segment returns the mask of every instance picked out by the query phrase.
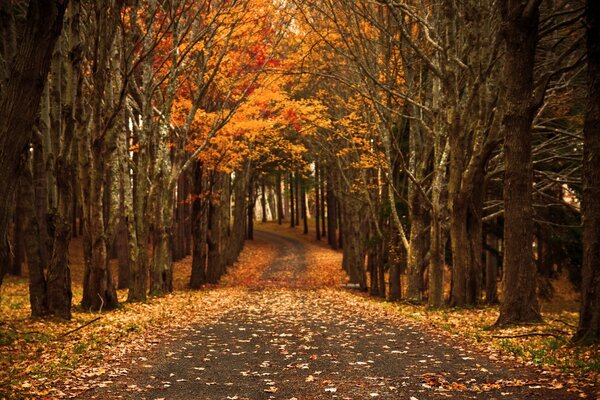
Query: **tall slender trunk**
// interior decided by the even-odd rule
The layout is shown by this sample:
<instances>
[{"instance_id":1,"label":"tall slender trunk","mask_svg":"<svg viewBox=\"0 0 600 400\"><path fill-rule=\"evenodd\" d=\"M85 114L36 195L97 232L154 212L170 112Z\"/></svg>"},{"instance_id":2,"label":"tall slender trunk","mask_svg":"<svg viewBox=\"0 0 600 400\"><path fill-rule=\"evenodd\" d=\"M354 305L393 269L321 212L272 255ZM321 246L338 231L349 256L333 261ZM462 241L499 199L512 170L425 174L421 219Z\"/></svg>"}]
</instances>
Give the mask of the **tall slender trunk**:
<instances>
[{"instance_id":1,"label":"tall slender trunk","mask_svg":"<svg viewBox=\"0 0 600 400\"><path fill-rule=\"evenodd\" d=\"M407 276L406 299L413 301L421 301L423 293L423 270L429 242L428 228L429 224L429 213L419 192L414 183L409 184L409 210L411 222L407 264Z\"/></svg>"},{"instance_id":2,"label":"tall slender trunk","mask_svg":"<svg viewBox=\"0 0 600 400\"><path fill-rule=\"evenodd\" d=\"M226 243L226 228L224 225L222 217L222 210L225 206L224 201L229 199L224 196L226 180L223 173L214 171L213 176L213 180L211 185L212 193L219 196L219 202L211 201L209 207L209 229L207 241L208 245L207 274L207 282L213 284L217 283L221 275L221 270L225 262L224 260L225 256L224 251Z\"/></svg>"},{"instance_id":3,"label":"tall slender trunk","mask_svg":"<svg viewBox=\"0 0 600 400\"><path fill-rule=\"evenodd\" d=\"M338 213L337 208L337 201L334 194L330 178L327 181L327 224L328 242L332 249L338 249L337 226L337 217Z\"/></svg>"},{"instance_id":4,"label":"tall slender trunk","mask_svg":"<svg viewBox=\"0 0 600 400\"><path fill-rule=\"evenodd\" d=\"M492 250L497 250L498 246L498 239L492 234L488 233L486 236L486 245L488 248L485 253L486 257L486 304L498 304L498 299L497 282L498 270L497 255Z\"/></svg>"},{"instance_id":5,"label":"tall slender trunk","mask_svg":"<svg viewBox=\"0 0 600 400\"><path fill-rule=\"evenodd\" d=\"M390 244L390 249L396 249L394 253L389 256L390 260L389 279L389 301L400 301L402 296L401 277L402 270L406 263L406 252L405 248L400 241L399 234L395 231L393 226L391 224L388 228L392 242Z\"/></svg>"},{"instance_id":6,"label":"tall slender trunk","mask_svg":"<svg viewBox=\"0 0 600 400\"><path fill-rule=\"evenodd\" d=\"M295 219L295 224L297 227L300 223L300 218L302 211L301 199L300 186L300 179L299 174L297 171L295 175L294 173L294 181L295 189L294 187L295 201L296 206Z\"/></svg>"},{"instance_id":7,"label":"tall slender trunk","mask_svg":"<svg viewBox=\"0 0 600 400\"><path fill-rule=\"evenodd\" d=\"M34 188L34 180L32 176L30 167L26 167L20 179L19 192L19 200L22 204L24 209L24 222L25 250L27 258L29 283L29 294L32 317L41 317L48 314L47 283L45 273L46 264L45 260L42 256L42 252L46 244L41 241L42 236L39 233L39 227L38 218L35 205L37 203L36 194Z\"/></svg>"},{"instance_id":8,"label":"tall slender trunk","mask_svg":"<svg viewBox=\"0 0 600 400\"><path fill-rule=\"evenodd\" d=\"M351 198L349 195L341 205L340 214L342 218L342 223L339 230L344 232L343 260L343 264L348 275L351 283L358 284L361 290L366 290L367 286L365 266L365 258L366 254L365 243L366 235L365 237L363 226L365 219L365 211L357 199Z\"/></svg>"},{"instance_id":9,"label":"tall slender trunk","mask_svg":"<svg viewBox=\"0 0 600 400\"><path fill-rule=\"evenodd\" d=\"M300 198L301 202L301 210L303 222L303 234L308 234L308 226L307 205L306 188L306 184L304 180L301 184L301 194Z\"/></svg>"},{"instance_id":10,"label":"tall slender trunk","mask_svg":"<svg viewBox=\"0 0 600 400\"><path fill-rule=\"evenodd\" d=\"M276 177L276 191L277 213L277 220L279 225L281 225L284 217L283 203L282 192L281 172L278 171Z\"/></svg>"},{"instance_id":11,"label":"tall slender trunk","mask_svg":"<svg viewBox=\"0 0 600 400\"><path fill-rule=\"evenodd\" d=\"M578 328L573 340L577 342L586 343L600 342L600 262L600 205L600 139L600 10L600 3L592 0L587 0L587 27L588 93L584 131L583 184L583 244L582 299Z\"/></svg>"},{"instance_id":12,"label":"tall slender trunk","mask_svg":"<svg viewBox=\"0 0 600 400\"><path fill-rule=\"evenodd\" d=\"M326 222L326 214L325 191L326 193L325 186L326 186L325 181L325 176L322 166L320 169L320 193L321 215L321 233L322 237L327 237Z\"/></svg>"},{"instance_id":13,"label":"tall slender trunk","mask_svg":"<svg viewBox=\"0 0 600 400\"><path fill-rule=\"evenodd\" d=\"M503 194L504 200L504 260L503 299L496 324L500 326L517 323L540 322L541 316L536 291L536 271L533 263L532 244L533 240L532 205L533 175L532 154L532 136L531 127L537 106L533 101L535 54L537 45L539 17L539 6L529 7L521 1L513 0L502 4L501 8L506 46L504 72L506 110L503 117L501 129L504 135L504 161L505 169Z\"/></svg>"},{"instance_id":14,"label":"tall slender trunk","mask_svg":"<svg viewBox=\"0 0 600 400\"><path fill-rule=\"evenodd\" d=\"M255 196L256 191L252 184L248 189L247 217L247 231L246 238L250 240L254 240L254 227L255 205L256 201Z\"/></svg>"},{"instance_id":15,"label":"tall slender trunk","mask_svg":"<svg viewBox=\"0 0 600 400\"><path fill-rule=\"evenodd\" d=\"M21 201L17 201L16 204L13 220L13 232L12 236L13 252L12 264L10 268L10 274L16 276L22 276L22 264L24 261L25 252L24 254L24 215L25 211Z\"/></svg>"},{"instance_id":16,"label":"tall slender trunk","mask_svg":"<svg viewBox=\"0 0 600 400\"><path fill-rule=\"evenodd\" d=\"M293 228L296 226L296 219L295 214L297 211L294 206L295 201L294 180L293 175L291 172L289 175L289 188L290 210L290 227Z\"/></svg>"},{"instance_id":17,"label":"tall slender trunk","mask_svg":"<svg viewBox=\"0 0 600 400\"><path fill-rule=\"evenodd\" d=\"M266 188L265 179L263 176L261 183L261 197L262 217L261 222L266 224L267 220L267 209Z\"/></svg>"},{"instance_id":18,"label":"tall slender trunk","mask_svg":"<svg viewBox=\"0 0 600 400\"><path fill-rule=\"evenodd\" d=\"M208 203L204 196L206 189L206 177L205 171L202 165L198 165L194 170L193 189L192 218L193 249L192 260L192 268L190 280L190 288L197 289L207 282L206 269L207 256L208 212Z\"/></svg>"},{"instance_id":19,"label":"tall slender trunk","mask_svg":"<svg viewBox=\"0 0 600 400\"><path fill-rule=\"evenodd\" d=\"M320 195L320 177L318 164L315 163L315 224L316 240L321 241L320 216L320 210L321 206Z\"/></svg>"},{"instance_id":20,"label":"tall slender trunk","mask_svg":"<svg viewBox=\"0 0 600 400\"><path fill-rule=\"evenodd\" d=\"M116 243L118 263L118 282L117 287L120 289L124 289L129 287L129 275L130 267L129 262L128 243L129 241L127 231L127 225L125 217L124 195L124 191L121 184L120 191L119 214L119 221L117 227ZM118 179L120 182L120 172L119 175L115 175L114 179Z\"/></svg>"},{"instance_id":21,"label":"tall slender trunk","mask_svg":"<svg viewBox=\"0 0 600 400\"><path fill-rule=\"evenodd\" d=\"M164 189L160 193L156 193L155 202L155 214L154 218L155 224L153 232L153 263L150 278L150 293L154 295L161 295L173 291L173 279L171 237L172 233L172 214L174 195L170 190Z\"/></svg>"}]
</instances>

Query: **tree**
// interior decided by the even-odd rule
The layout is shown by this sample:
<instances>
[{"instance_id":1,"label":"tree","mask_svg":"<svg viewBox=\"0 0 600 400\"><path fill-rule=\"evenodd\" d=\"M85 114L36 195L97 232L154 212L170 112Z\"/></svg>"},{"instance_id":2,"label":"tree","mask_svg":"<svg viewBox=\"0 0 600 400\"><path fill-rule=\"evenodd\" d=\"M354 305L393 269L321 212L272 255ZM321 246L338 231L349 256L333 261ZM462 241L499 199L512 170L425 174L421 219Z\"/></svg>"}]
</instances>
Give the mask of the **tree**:
<instances>
[{"instance_id":1,"label":"tree","mask_svg":"<svg viewBox=\"0 0 600 400\"><path fill-rule=\"evenodd\" d=\"M23 155L28 149L33 131L33 126L38 113L42 94L50 66L50 62L55 44L61 32L67 0L51 1L29 0L25 17L20 14L22 3L4 2L0 5L0 36L2 40L0 47L0 122L0 185L3 189L0 195L0 285L8 266L9 255L8 232L12 215L10 211L17 185L17 180L23 169Z\"/></svg>"},{"instance_id":2,"label":"tree","mask_svg":"<svg viewBox=\"0 0 600 400\"><path fill-rule=\"evenodd\" d=\"M533 263L532 189L533 185L531 134L532 123L536 110L540 107L539 100L534 97L534 71L541 0L530 0L526 2L518 1L503 2L500 8L506 52L504 63L503 77L506 87L504 95L505 107L501 128L504 139L504 225L503 296L498 319L496 324L500 326L517 323L541 322L541 316L536 291L536 273Z\"/></svg>"},{"instance_id":3,"label":"tree","mask_svg":"<svg viewBox=\"0 0 600 400\"><path fill-rule=\"evenodd\" d=\"M587 96L587 103L584 126L583 185L582 211L583 217L583 244L582 299L578 328L573 341L581 343L600 343L600 204L598 200L600 196L600 2L588 0L586 14L587 82L588 91Z\"/></svg>"}]
</instances>

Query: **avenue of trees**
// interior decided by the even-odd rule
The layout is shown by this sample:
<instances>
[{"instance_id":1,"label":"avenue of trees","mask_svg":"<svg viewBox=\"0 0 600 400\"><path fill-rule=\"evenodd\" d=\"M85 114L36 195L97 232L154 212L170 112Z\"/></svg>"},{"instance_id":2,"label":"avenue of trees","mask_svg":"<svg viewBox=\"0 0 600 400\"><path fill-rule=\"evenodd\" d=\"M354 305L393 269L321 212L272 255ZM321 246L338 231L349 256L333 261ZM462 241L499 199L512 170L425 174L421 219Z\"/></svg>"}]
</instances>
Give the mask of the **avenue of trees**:
<instances>
[{"instance_id":1,"label":"avenue of trees","mask_svg":"<svg viewBox=\"0 0 600 400\"><path fill-rule=\"evenodd\" d=\"M172 262L192 255L191 289L218 282L253 234L254 221L270 219L299 228L343 252L343 266L353 285L383 299L426 302L434 307L501 303L497 326L541 321L539 298L552 296L551 279L564 272L581 291L582 303L576 342L597 342L600 338L600 47L599 3L591 0L466 1L225 0L63 1L19 0L0 4L0 283L5 273L19 275L27 263L32 315L69 318L73 301L92 311L117 307L116 288L127 288L129 302L173 291ZM72 299L68 245L75 236L83 243L85 266L82 299ZM109 265L118 258L118 281Z\"/></svg>"}]
</instances>

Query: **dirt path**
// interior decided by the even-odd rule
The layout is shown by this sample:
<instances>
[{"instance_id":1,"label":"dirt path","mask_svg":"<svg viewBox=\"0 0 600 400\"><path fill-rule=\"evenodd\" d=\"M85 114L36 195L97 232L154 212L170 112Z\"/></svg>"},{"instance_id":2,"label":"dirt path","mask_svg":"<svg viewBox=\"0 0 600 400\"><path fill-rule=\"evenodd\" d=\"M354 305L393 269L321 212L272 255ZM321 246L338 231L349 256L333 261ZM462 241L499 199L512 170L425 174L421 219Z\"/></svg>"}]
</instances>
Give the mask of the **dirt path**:
<instances>
[{"instance_id":1,"label":"dirt path","mask_svg":"<svg viewBox=\"0 0 600 400\"><path fill-rule=\"evenodd\" d=\"M258 237L276 244L280 256L261 275L268 286L247 288L243 303L235 305L216 324L183 328L172 341L159 344L154 352L134 356L128 363L125 376L107 379L103 385L82 395L81 399L269 399L418 399L576 399L577 395L561 389L554 390L547 388L548 382L534 371L491 361L488 357L466 347L446 334L433 332L411 322L392 317L356 295L334 288L328 288L310 291L294 288L294 283L306 269L306 253L312 245L271 233L259 232Z\"/></svg>"}]
</instances>

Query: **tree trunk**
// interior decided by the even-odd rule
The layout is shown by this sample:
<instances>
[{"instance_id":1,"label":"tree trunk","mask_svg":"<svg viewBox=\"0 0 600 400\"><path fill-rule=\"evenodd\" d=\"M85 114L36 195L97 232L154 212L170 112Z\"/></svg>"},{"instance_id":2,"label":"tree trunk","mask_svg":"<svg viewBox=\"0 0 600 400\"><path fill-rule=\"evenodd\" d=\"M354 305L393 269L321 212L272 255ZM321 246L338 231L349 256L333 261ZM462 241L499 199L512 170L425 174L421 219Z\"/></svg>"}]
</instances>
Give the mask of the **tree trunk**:
<instances>
[{"instance_id":1,"label":"tree trunk","mask_svg":"<svg viewBox=\"0 0 600 400\"><path fill-rule=\"evenodd\" d=\"M250 185L248 188L247 216L247 231L246 238L250 240L254 240L254 225L255 203L256 203L255 194L256 193L254 185Z\"/></svg>"},{"instance_id":2,"label":"tree trunk","mask_svg":"<svg viewBox=\"0 0 600 400\"><path fill-rule=\"evenodd\" d=\"M28 149L50 65L52 53L62 28L64 14L67 1L58 1L32 0L28 2L26 21L18 27L14 26L13 13L21 12L12 8L22 6L12 3L0 5L0 33L2 37L10 37L9 29L17 29L18 45L13 49L14 53L7 48L3 47L0 57L4 63L2 77L4 84L0 98L0 172L0 185L1 189L0 194L0 285L8 266L9 254L8 233L11 215L10 211L20 173L24 167L22 156Z\"/></svg>"},{"instance_id":3,"label":"tree trunk","mask_svg":"<svg viewBox=\"0 0 600 400\"><path fill-rule=\"evenodd\" d=\"M342 223L339 230L344 232L343 260L343 264L348 275L351 283L358 284L361 290L367 290L366 274L365 269L365 238L363 226L365 218L365 213L358 200L349 196L345 198L340 211L342 218Z\"/></svg>"},{"instance_id":4,"label":"tree trunk","mask_svg":"<svg viewBox=\"0 0 600 400\"><path fill-rule=\"evenodd\" d=\"M226 228L224 225L222 217L222 208L226 207L224 201L229 199L224 196L226 180L223 172L213 172L213 181L211 186L213 195L219 195L219 202L211 201L209 205L209 220L208 224L209 229L207 243L208 241L207 278L207 283L216 284L220 278L222 269L224 264L225 254L224 254L226 242Z\"/></svg>"},{"instance_id":5,"label":"tree trunk","mask_svg":"<svg viewBox=\"0 0 600 400\"><path fill-rule=\"evenodd\" d=\"M497 238L493 235L488 233L486 236L486 245L489 249L486 250L486 301L487 304L498 304L498 299L497 282L498 270L497 255L492 252L491 249L497 250L498 246Z\"/></svg>"},{"instance_id":6,"label":"tree trunk","mask_svg":"<svg viewBox=\"0 0 600 400\"><path fill-rule=\"evenodd\" d=\"M173 291L173 285L172 252L171 244L173 208L174 194L169 189L165 188L160 193L156 193L155 202L155 215L154 219L155 223L153 233L153 263L151 272L150 291L151 295L161 295ZM164 187L168 187L165 181Z\"/></svg>"},{"instance_id":7,"label":"tree trunk","mask_svg":"<svg viewBox=\"0 0 600 400\"><path fill-rule=\"evenodd\" d=\"M434 307L441 307L444 302L444 293L443 289L444 273L444 244L442 240L442 227L437 215L432 215L431 232L431 252L429 272L429 304Z\"/></svg>"},{"instance_id":8,"label":"tree trunk","mask_svg":"<svg viewBox=\"0 0 600 400\"><path fill-rule=\"evenodd\" d=\"M300 198L301 204L301 210L303 222L303 234L308 234L308 224L307 207L306 188L306 184L304 180L301 184L301 194Z\"/></svg>"},{"instance_id":9,"label":"tree trunk","mask_svg":"<svg viewBox=\"0 0 600 400\"><path fill-rule=\"evenodd\" d=\"M584 130L583 185L582 211L583 215L583 245L582 298L578 328L573 340L582 343L600 343L600 262L600 204L598 200L600 196L600 16L600 3L592 0L587 0L587 28L588 94Z\"/></svg>"},{"instance_id":10,"label":"tree trunk","mask_svg":"<svg viewBox=\"0 0 600 400\"><path fill-rule=\"evenodd\" d=\"M407 260L407 277L406 298L410 301L422 302L423 288L423 283L422 272L425 264L429 235L428 212L419 192L414 183L409 185L409 208L411 225Z\"/></svg>"},{"instance_id":11,"label":"tree trunk","mask_svg":"<svg viewBox=\"0 0 600 400\"><path fill-rule=\"evenodd\" d=\"M337 202L334 194L330 179L328 179L327 184L327 224L328 242L330 246L334 250L338 248L337 229L337 215L338 213L336 203Z\"/></svg>"},{"instance_id":12,"label":"tree trunk","mask_svg":"<svg viewBox=\"0 0 600 400\"><path fill-rule=\"evenodd\" d=\"M265 179L263 176L261 184L261 197L262 217L261 222L266 224L267 220L267 209L266 190Z\"/></svg>"},{"instance_id":13,"label":"tree trunk","mask_svg":"<svg viewBox=\"0 0 600 400\"><path fill-rule=\"evenodd\" d=\"M98 310L115 308L118 302L116 291L109 266L108 241L106 230L107 218L105 221L105 202L108 198L103 195L108 189L104 180L104 161L93 160L91 169L84 168L84 173L91 172L90 183L89 201L88 206L89 212L86 219L90 235L91 251L90 269L86 277L82 302L82 306L87 309ZM94 151L97 156L101 156L99 152Z\"/></svg>"},{"instance_id":14,"label":"tree trunk","mask_svg":"<svg viewBox=\"0 0 600 400\"><path fill-rule=\"evenodd\" d=\"M119 222L117 227L116 244L118 263L118 289L124 289L129 287L129 272L130 268L129 261L128 245L129 241L127 233L127 225L124 214L123 191L121 186L121 200L119 206L120 211ZM120 176L116 175L114 179L120 179Z\"/></svg>"},{"instance_id":15,"label":"tree trunk","mask_svg":"<svg viewBox=\"0 0 600 400\"><path fill-rule=\"evenodd\" d=\"M24 261L24 227L23 229L25 209L22 202L19 198L16 203L15 212L13 220L13 233L12 237L13 249L13 256L10 274L16 276L22 276L22 264ZM19 181L19 186L22 184Z\"/></svg>"},{"instance_id":16,"label":"tree trunk","mask_svg":"<svg viewBox=\"0 0 600 400\"><path fill-rule=\"evenodd\" d=\"M294 187L295 201L296 206L295 219L295 224L297 227L300 223L300 219L302 211L301 199L300 184L299 182L300 180L298 171L294 176L294 181L295 189Z\"/></svg>"},{"instance_id":17,"label":"tree trunk","mask_svg":"<svg viewBox=\"0 0 600 400\"><path fill-rule=\"evenodd\" d=\"M326 214L325 191L325 177L324 172L322 166L320 169L320 193L321 215L321 234L323 238L327 235L326 224Z\"/></svg>"},{"instance_id":18,"label":"tree trunk","mask_svg":"<svg viewBox=\"0 0 600 400\"><path fill-rule=\"evenodd\" d=\"M294 182L294 178L292 173L290 173L289 176L289 188L290 210L290 227L293 228L296 226L296 220L295 215L297 211L294 206L295 200Z\"/></svg>"},{"instance_id":19,"label":"tree trunk","mask_svg":"<svg viewBox=\"0 0 600 400\"><path fill-rule=\"evenodd\" d=\"M533 264L532 245L533 237L532 214L533 169L531 151L532 142L531 124L537 108L532 102L533 86L533 77L538 34L539 12L538 7L527 7L525 2L514 0L502 4L502 15L506 45L504 73L506 110L502 122L502 129L504 136L504 159L505 169L503 194L504 200L504 259L503 300L501 304L499 317L496 324L500 326L519 323L541 322L541 316L536 293L536 272Z\"/></svg>"},{"instance_id":20,"label":"tree trunk","mask_svg":"<svg viewBox=\"0 0 600 400\"><path fill-rule=\"evenodd\" d=\"M206 188L206 179L203 167L199 165L194 169L193 190L192 217L193 250L192 259L192 268L190 280L190 288L197 289L206 283L207 240L208 226L207 222L208 204L204 196Z\"/></svg>"},{"instance_id":21,"label":"tree trunk","mask_svg":"<svg viewBox=\"0 0 600 400\"><path fill-rule=\"evenodd\" d=\"M20 180L19 191L19 201L23 204L24 218L25 251L27 256L29 285L29 294L32 317L41 317L48 314L47 282L45 275L46 262L42 255L42 251L46 244L42 242L42 237L39 233L38 215L36 213L36 194L34 188L34 181L31 173L31 169L26 167Z\"/></svg>"},{"instance_id":22,"label":"tree trunk","mask_svg":"<svg viewBox=\"0 0 600 400\"><path fill-rule=\"evenodd\" d=\"M320 185L320 176L318 164L315 164L315 224L316 240L320 241L321 240L320 217L320 213L321 203L319 195L320 191L319 189Z\"/></svg>"},{"instance_id":23,"label":"tree trunk","mask_svg":"<svg viewBox=\"0 0 600 400\"><path fill-rule=\"evenodd\" d=\"M369 250L367 257L367 270L369 274L369 294L372 296L380 296L379 285L379 278L378 273L379 273L377 257L378 259L378 253L375 248Z\"/></svg>"},{"instance_id":24,"label":"tree trunk","mask_svg":"<svg viewBox=\"0 0 600 400\"><path fill-rule=\"evenodd\" d=\"M276 184L277 212L277 216L278 224L281 225L284 217L283 208L282 187L281 176L281 172L277 172L276 180Z\"/></svg>"}]
</instances>

